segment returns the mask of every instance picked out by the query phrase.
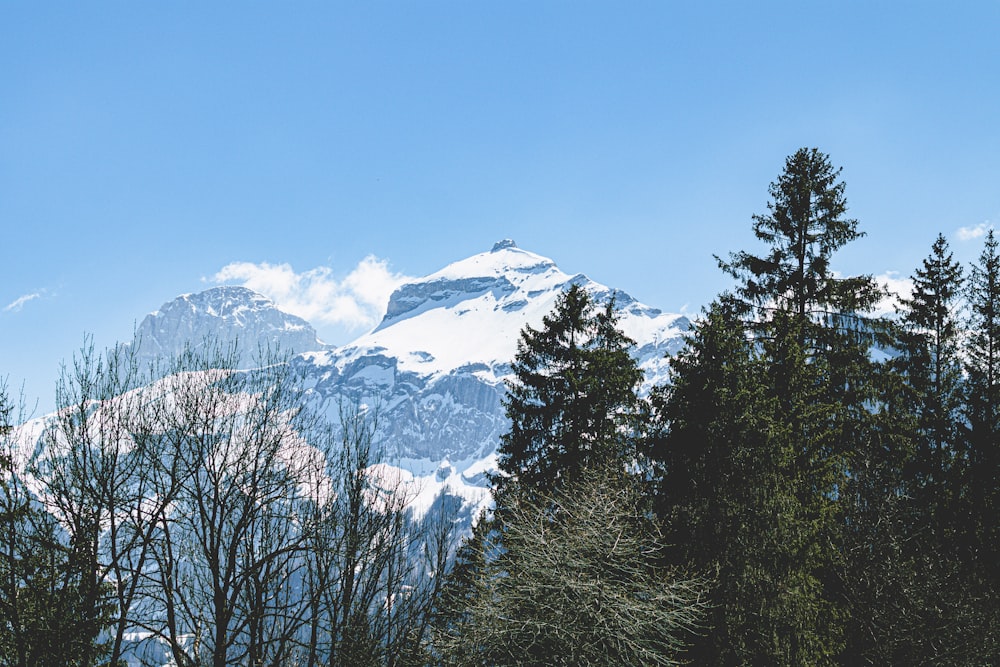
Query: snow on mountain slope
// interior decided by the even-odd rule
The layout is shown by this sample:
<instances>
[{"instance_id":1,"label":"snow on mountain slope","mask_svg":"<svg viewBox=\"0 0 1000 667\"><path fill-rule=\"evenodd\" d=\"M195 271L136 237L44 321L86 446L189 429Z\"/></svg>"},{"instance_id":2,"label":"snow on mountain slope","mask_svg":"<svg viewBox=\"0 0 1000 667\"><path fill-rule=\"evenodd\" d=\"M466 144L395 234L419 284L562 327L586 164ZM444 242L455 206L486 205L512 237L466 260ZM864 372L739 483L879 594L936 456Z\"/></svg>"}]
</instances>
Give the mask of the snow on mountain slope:
<instances>
[{"instance_id":1,"label":"snow on mountain slope","mask_svg":"<svg viewBox=\"0 0 1000 667\"><path fill-rule=\"evenodd\" d=\"M691 324L683 316L666 314L638 303L626 294L593 282L583 274L572 276L561 271L551 260L518 248L512 241L506 240L496 244L492 250L455 263L433 274L402 286L391 297L385 318L375 330L341 349L310 355L315 365L334 364L341 370L363 357L378 354L396 359L396 370L426 376L439 376L461 368L475 367L479 377L498 381L508 374L520 333L526 324L540 328L544 316L552 311L558 295L571 284L580 284L592 292L600 304L613 296L621 316L620 327L637 342L637 355L642 363L656 361L675 351L682 335Z\"/></svg>"}]
</instances>

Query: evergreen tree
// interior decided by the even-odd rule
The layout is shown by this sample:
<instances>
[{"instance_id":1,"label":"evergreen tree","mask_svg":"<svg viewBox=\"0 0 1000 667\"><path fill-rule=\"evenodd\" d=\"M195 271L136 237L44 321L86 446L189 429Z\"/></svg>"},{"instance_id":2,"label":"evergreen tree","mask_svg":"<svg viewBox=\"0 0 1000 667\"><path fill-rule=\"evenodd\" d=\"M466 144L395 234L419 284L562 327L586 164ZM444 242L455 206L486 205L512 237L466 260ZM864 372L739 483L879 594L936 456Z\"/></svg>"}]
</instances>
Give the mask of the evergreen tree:
<instances>
[{"instance_id":1,"label":"evergreen tree","mask_svg":"<svg viewBox=\"0 0 1000 667\"><path fill-rule=\"evenodd\" d=\"M967 386L965 416L969 429L959 491L959 505L955 514L969 577L967 588L983 592L975 601L974 637L987 639L978 649L978 658L989 663L1000 663L1000 613L994 601L1000 593L1000 523L996 511L1000 498L1000 250L994 232L990 229L977 264L972 265L967 292L969 309L967 343L963 346Z\"/></svg>"},{"instance_id":2,"label":"evergreen tree","mask_svg":"<svg viewBox=\"0 0 1000 667\"><path fill-rule=\"evenodd\" d=\"M698 571L716 573L709 593L708 632L697 639L686 657L694 664L746 665L769 654L770 637L759 630L765 619L757 617L757 609L772 616L774 596L765 597L756 573L772 569L771 557L784 538L775 529L780 526L788 491L779 470L780 464L769 424L775 409L764 391L766 369L738 319L724 304L715 303L696 326L685 347L671 363L671 383L655 390L652 402L657 421L666 431L661 437L653 437L650 458L659 464L656 508L666 528L672 563Z\"/></svg>"},{"instance_id":3,"label":"evergreen tree","mask_svg":"<svg viewBox=\"0 0 1000 667\"><path fill-rule=\"evenodd\" d=\"M599 310L586 290L574 283L559 298L552 313L546 316L539 331L527 325L522 332L513 366L515 380L509 383L505 407L512 428L502 436L498 464L504 475L497 479L500 499L509 478L516 479L523 493L544 493L552 491L568 476L589 465L630 458L638 403L635 393L642 375L630 353L633 342L618 330L612 301Z\"/></svg>"},{"instance_id":4,"label":"evergreen tree","mask_svg":"<svg viewBox=\"0 0 1000 667\"><path fill-rule=\"evenodd\" d=\"M737 280L735 292L723 295L674 367L674 387L664 391L662 411L666 433L661 447L663 511L675 528L682 524L674 515L702 506L703 515L690 518L700 536L708 532L710 548L698 546L686 556L694 567L716 566L720 582L711 602L718 607L714 628L694 650L693 659L711 664L833 664L844 645L844 614L840 582L842 525L839 498L849 479L848 462L863 433L872 396L870 349L878 326L863 316L882 294L870 277L839 278L829 266L835 251L861 236L856 221L845 217L844 185L827 156L814 149L801 149L787 159L783 174L770 186L769 214L754 216L754 233L769 249L765 255L737 252L719 266Z\"/></svg>"},{"instance_id":5,"label":"evergreen tree","mask_svg":"<svg viewBox=\"0 0 1000 667\"><path fill-rule=\"evenodd\" d=\"M961 360L964 335L959 314L962 301L962 268L953 258L944 237L939 235L921 266L913 273L913 297L902 300L898 331L892 348L896 351L884 377L895 378L885 390L886 409L882 411L883 431L880 435L888 463L881 471L881 484L871 484L861 509L851 516L851 567L847 578L853 602L853 656L870 664L913 664L962 665L991 663L990 634L982 610L989 593L971 578L963 471L966 447L965 391Z\"/></svg>"},{"instance_id":6,"label":"evergreen tree","mask_svg":"<svg viewBox=\"0 0 1000 667\"><path fill-rule=\"evenodd\" d=\"M753 229L755 236L769 247L770 253L760 256L743 251L731 254L729 262L718 259L720 267L738 281L736 293L745 309L760 311L778 310L792 313L800 319L838 318L869 310L882 294L869 276L840 278L829 268L832 255L843 246L863 236L857 228L857 220L844 217L847 210L844 181L838 181L842 169L833 167L828 156L815 149L803 148L787 158L784 171L769 187L768 213L753 215Z\"/></svg>"},{"instance_id":7,"label":"evergreen tree","mask_svg":"<svg viewBox=\"0 0 1000 667\"><path fill-rule=\"evenodd\" d=\"M23 421L23 414L17 414L3 384L0 380L0 665L16 667L92 667L106 654L106 647L97 639L110 624L109 608L106 602L109 591L94 584L95 565L87 556L85 546L70 538L55 517L50 514L30 489L15 461L18 448L14 425Z\"/></svg>"},{"instance_id":8,"label":"evergreen tree","mask_svg":"<svg viewBox=\"0 0 1000 667\"><path fill-rule=\"evenodd\" d=\"M914 632L925 631L919 611L929 599L924 584L917 575L924 563L914 548L911 530L913 509L905 474L913 455L916 420L909 408L908 390L903 379L891 364L872 364L871 385L874 390L870 410L862 414L849 463L850 475L840 493L843 533L841 549L844 555L841 578L849 613L846 629L847 644L840 662L845 665L882 665L915 664L927 649L916 642ZM892 350L893 327L887 325L880 348Z\"/></svg>"},{"instance_id":9,"label":"evergreen tree","mask_svg":"<svg viewBox=\"0 0 1000 667\"><path fill-rule=\"evenodd\" d=\"M461 650L463 632L473 624L473 609L484 592L479 581L487 575L487 549L492 523L485 511L479 517L471 533L462 543L456 553L451 569L447 572L440 596L431 612L432 646L436 653L448 655L451 663L460 663L458 654ZM488 656L481 655L483 662L489 662Z\"/></svg>"},{"instance_id":10,"label":"evergreen tree","mask_svg":"<svg viewBox=\"0 0 1000 667\"><path fill-rule=\"evenodd\" d=\"M964 402L961 358L959 354L962 331L959 315L962 292L962 268L953 258L945 238L940 234L932 246L930 254L912 276L913 288L912 298L904 299L901 315L904 331L898 363L912 391L914 412L918 421L918 437L912 479L916 492L926 494L926 511L942 519L947 502L948 481L960 450L962 420L961 413Z\"/></svg>"},{"instance_id":11,"label":"evergreen tree","mask_svg":"<svg viewBox=\"0 0 1000 667\"><path fill-rule=\"evenodd\" d=\"M988 233L978 264L973 265L968 286L969 318L969 340L966 351L968 387L967 419L970 426L967 485L970 511L976 518L977 542L989 550L981 555L985 561L1000 562L1000 530L994 509L1000 501L1000 254L993 230ZM1000 584L1000 570L994 573L995 583Z\"/></svg>"},{"instance_id":12,"label":"evergreen tree","mask_svg":"<svg viewBox=\"0 0 1000 667\"><path fill-rule=\"evenodd\" d=\"M512 429L502 439L499 464L503 474L495 478L493 518L481 520L460 553L435 618L434 649L445 665L674 664L685 635L701 615L701 584L679 576L662 562L656 526L639 489L644 481L632 473L637 460L637 388L642 376L629 352L632 342L617 329L612 301L599 310L583 289L573 284L559 299L539 330L526 326L520 339L506 406Z\"/></svg>"}]
</instances>

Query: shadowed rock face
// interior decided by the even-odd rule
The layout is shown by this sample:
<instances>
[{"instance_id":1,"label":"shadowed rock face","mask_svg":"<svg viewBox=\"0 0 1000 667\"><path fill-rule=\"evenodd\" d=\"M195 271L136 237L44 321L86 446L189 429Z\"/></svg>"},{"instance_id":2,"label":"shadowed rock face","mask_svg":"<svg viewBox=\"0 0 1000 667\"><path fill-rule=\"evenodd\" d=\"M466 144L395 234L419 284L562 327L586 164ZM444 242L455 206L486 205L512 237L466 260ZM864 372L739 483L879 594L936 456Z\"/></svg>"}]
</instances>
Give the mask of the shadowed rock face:
<instances>
[{"instance_id":1,"label":"shadowed rock face","mask_svg":"<svg viewBox=\"0 0 1000 667\"><path fill-rule=\"evenodd\" d=\"M461 369L436 377L421 376L411 372L402 372L387 358L375 356L354 362L346 373L333 373L312 386L313 398L331 420L335 421L341 402L378 406L388 462L414 458L425 462L418 467L423 470L446 458L458 462L478 460L495 452L500 436L509 426L502 406L505 384L486 381Z\"/></svg>"},{"instance_id":2,"label":"shadowed rock face","mask_svg":"<svg viewBox=\"0 0 1000 667\"><path fill-rule=\"evenodd\" d=\"M431 308L453 305L457 301L468 299L487 292L493 292L497 300L516 291L516 287L505 277L476 277L453 280L444 279L432 282L412 283L402 286L393 293L388 306L386 315L377 330L382 330L403 318L415 316Z\"/></svg>"},{"instance_id":3,"label":"shadowed rock face","mask_svg":"<svg viewBox=\"0 0 1000 667\"><path fill-rule=\"evenodd\" d=\"M415 317L434 308L446 308L488 294L492 296L494 302L502 302L506 310L515 310L528 303L525 299L510 300L518 291L525 278L547 273L561 274L552 260L519 250L512 240L503 240L494 245L491 251L457 263L448 268L460 267L467 274L455 276L453 271L444 270L448 275L437 274L402 285L391 295L385 317L375 331L383 330L405 319Z\"/></svg>"}]
</instances>

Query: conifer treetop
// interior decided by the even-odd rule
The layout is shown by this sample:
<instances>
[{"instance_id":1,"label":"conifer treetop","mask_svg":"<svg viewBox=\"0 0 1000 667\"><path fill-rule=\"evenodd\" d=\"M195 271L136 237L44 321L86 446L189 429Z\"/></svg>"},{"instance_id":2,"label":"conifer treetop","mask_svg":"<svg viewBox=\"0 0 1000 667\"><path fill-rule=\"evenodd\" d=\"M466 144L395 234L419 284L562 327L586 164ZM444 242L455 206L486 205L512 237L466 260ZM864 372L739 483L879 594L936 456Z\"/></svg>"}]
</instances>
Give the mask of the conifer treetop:
<instances>
[{"instance_id":1,"label":"conifer treetop","mask_svg":"<svg viewBox=\"0 0 1000 667\"><path fill-rule=\"evenodd\" d=\"M803 318L837 312L865 312L870 310L881 296L880 291L869 276L842 278L836 275L830 265L832 254L848 243L865 235L858 228L858 221L848 217L844 182L840 180L841 168L834 168L828 156L815 148L802 148L786 159L784 172L769 187L770 200L767 213L753 215L753 229L755 236L769 246L769 253L758 255L743 251L731 253L728 262L717 257L720 267L739 282L735 292L747 310L774 309L790 312Z\"/></svg>"}]
</instances>

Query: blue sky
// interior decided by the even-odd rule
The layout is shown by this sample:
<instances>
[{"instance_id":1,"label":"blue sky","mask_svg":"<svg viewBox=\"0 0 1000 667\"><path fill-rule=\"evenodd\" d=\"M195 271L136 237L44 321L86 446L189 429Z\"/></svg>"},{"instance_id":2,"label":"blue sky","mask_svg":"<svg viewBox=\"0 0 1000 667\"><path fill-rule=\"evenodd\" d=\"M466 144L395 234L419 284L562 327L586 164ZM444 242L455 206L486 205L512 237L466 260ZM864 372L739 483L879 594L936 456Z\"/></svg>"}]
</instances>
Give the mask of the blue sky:
<instances>
[{"instance_id":1,"label":"blue sky","mask_svg":"<svg viewBox=\"0 0 1000 667\"><path fill-rule=\"evenodd\" d=\"M314 321L327 341L341 343L360 333L386 290L401 277L427 274L506 238L663 310L695 312L728 284L711 256L754 247L750 215L766 210L768 184L780 173L785 156L804 146L817 146L842 167L851 214L869 236L841 252L834 266L845 273L912 273L941 231L963 261L976 257L982 240L974 234L1000 219L1000 38L1000 3L854 2L406 2L7 2L0 4L0 216L3 265L0 286L0 375L49 406L59 365L91 334L99 347L130 337L134 323L169 299L225 281L266 288Z\"/></svg>"}]
</instances>

